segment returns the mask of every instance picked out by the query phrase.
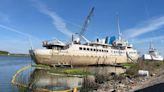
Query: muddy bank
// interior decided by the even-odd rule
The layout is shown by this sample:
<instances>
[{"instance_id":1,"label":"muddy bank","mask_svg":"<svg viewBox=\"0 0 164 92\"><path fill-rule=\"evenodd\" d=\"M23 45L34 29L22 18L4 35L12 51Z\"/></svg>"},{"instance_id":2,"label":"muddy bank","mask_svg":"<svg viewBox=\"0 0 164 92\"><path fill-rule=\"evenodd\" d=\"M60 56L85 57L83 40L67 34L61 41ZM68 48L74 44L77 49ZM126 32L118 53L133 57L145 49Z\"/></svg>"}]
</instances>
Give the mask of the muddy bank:
<instances>
[{"instance_id":1,"label":"muddy bank","mask_svg":"<svg viewBox=\"0 0 164 92\"><path fill-rule=\"evenodd\" d=\"M111 79L99 85L99 88L93 92L146 92L164 92L164 72L163 68L164 70L163 64L164 66L164 62L145 62L143 63L138 63L131 66L130 70L127 69L127 72L123 74L119 75L116 75ZM150 74L149 76L139 76L138 77L137 72L139 69L148 70Z\"/></svg>"}]
</instances>

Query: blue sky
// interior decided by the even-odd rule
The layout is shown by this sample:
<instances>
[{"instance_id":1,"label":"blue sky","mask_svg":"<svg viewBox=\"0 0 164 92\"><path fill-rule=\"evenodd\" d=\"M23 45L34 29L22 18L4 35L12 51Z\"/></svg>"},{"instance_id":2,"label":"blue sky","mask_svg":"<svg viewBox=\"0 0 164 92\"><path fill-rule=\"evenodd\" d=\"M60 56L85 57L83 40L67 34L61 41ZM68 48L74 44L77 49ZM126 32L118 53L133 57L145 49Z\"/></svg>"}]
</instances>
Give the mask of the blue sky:
<instances>
[{"instance_id":1,"label":"blue sky","mask_svg":"<svg viewBox=\"0 0 164 92\"><path fill-rule=\"evenodd\" d=\"M95 6L94 16L93 16L86 32L85 33L85 37L90 40L94 40L98 37L102 38L108 36L117 35L117 19L116 15L118 12L120 19L120 24L121 32L123 33L123 37L133 44L135 48L139 50L139 52L145 53L148 48L150 40L152 41L155 47L164 55L164 13L163 8L164 10L163 0L0 0L0 45L1 43L0 50L7 50L14 53L28 53L28 49L30 48L29 37L30 37L35 48L41 48L42 41L44 40L57 38L61 40L67 42L71 40L70 35L74 33L79 32L84 20L92 6Z\"/></svg>"}]
</instances>

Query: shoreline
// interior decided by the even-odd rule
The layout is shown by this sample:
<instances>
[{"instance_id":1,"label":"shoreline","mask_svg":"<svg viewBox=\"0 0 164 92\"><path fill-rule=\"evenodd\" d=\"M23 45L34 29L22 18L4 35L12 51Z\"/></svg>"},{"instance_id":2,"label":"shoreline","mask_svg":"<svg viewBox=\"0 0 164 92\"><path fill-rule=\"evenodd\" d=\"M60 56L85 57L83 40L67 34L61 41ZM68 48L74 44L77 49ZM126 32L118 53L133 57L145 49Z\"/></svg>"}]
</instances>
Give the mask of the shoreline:
<instances>
[{"instance_id":1,"label":"shoreline","mask_svg":"<svg viewBox=\"0 0 164 92\"><path fill-rule=\"evenodd\" d=\"M31 55L27 54L23 55L25 54L9 54L11 55L4 54L0 54L0 56L15 56L22 57L20 56L24 57L23 56L29 57Z\"/></svg>"},{"instance_id":2,"label":"shoreline","mask_svg":"<svg viewBox=\"0 0 164 92\"><path fill-rule=\"evenodd\" d=\"M136 68L140 70L140 69L147 70L148 70L150 74L148 75L150 76L143 76L135 75L135 73L131 74L128 74L127 72L122 75L118 75L114 76L117 77L105 82L105 83L100 84L100 86L97 91L96 89L94 92L115 92L113 91L120 92L139 92L143 90L146 90L146 92L155 92L151 90L161 91L162 89L162 92L164 91L164 89L161 88L161 86L159 90L158 87L158 86L162 85L164 82L164 70L162 69L164 69L163 65L164 67L164 63L163 61L159 62L153 61L149 62L141 61L144 63L143 65L139 63L138 62L139 67L134 68L132 65L131 71L132 70L136 72L139 70L135 71ZM147 91L148 90L150 91Z\"/></svg>"},{"instance_id":3,"label":"shoreline","mask_svg":"<svg viewBox=\"0 0 164 92\"><path fill-rule=\"evenodd\" d=\"M143 92L143 90L146 90L146 92L154 92L153 89L153 87L157 85L161 85L159 84L163 85L161 84L164 83L164 71L163 73L155 75L155 76L147 78L146 77L130 79L125 79L120 82L121 81L117 81L116 79L116 83L112 82L107 82L99 85L101 86L96 90L93 92L114 92L115 89L115 92L141 92L139 91ZM159 89L155 91L160 92L158 91L161 89ZM148 88L152 87L151 88L151 89ZM123 83L122 81L124 81ZM163 88L162 90L164 90ZM154 89L155 90L155 87Z\"/></svg>"}]
</instances>

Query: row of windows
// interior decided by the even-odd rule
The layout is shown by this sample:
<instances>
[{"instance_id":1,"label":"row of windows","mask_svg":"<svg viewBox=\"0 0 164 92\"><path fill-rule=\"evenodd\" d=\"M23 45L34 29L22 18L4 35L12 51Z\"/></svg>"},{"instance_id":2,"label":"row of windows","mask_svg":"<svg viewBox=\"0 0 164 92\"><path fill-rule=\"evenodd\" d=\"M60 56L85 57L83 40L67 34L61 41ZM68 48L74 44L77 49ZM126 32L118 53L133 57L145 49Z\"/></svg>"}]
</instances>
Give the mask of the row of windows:
<instances>
[{"instance_id":1,"label":"row of windows","mask_svg":"<svg viewBox=\"0 0 164 92\"><path fill-rule=\"evenodd\" d=\"M118 51L111 51L111 53L118 53L121 54L126 52Z\"/></svg>"},{"instance_id":2,"label":"row of windows","mask_svg":"<svg viewBox=\"0 0 164 92\"><path fill-rule=\"evenodd\" d=\"M108 52L108 50L96 49L91 48L87 48L83 47L85 48L79 47L79 51L80 50L92 51L103 52Z\"/></svg>"},{"instance_id":3,"label":"row of windows","mask_svg":"<svg viewBox=\"0 0 164 92\"><path fill-rule=\"evenodd\" d=\"M96 49L91 48L87 48L83 47L84 48L80 47L79 46L79 50L90 51L105 52L108 52L108 50ZM111 51L111 53L117 53L122 54L126 52L118 51ZM135 54L137 52L129 52L129 54Z\"/></svg>"}]
</instances>

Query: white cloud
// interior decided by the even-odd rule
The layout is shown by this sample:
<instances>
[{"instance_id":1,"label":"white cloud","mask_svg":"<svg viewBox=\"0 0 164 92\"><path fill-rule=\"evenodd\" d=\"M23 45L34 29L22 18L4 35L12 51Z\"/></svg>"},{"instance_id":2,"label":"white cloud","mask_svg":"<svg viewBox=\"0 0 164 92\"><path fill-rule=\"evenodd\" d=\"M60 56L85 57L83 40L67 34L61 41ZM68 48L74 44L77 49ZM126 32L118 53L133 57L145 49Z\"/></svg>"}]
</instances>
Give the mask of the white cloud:
<instances>
[{"instance_id":1,"label":"white cloud","mask_svg":"<svg viewBox=\"0 0 164 92\"><path fill-rule=\"evenodd\" d=\"M18 30L4 25L0 24L0 28L2 28L6 30L6 31L10 31L24 36L28 38L29 40L29 38L33 38L39 40L40 40L40 39L30 34L23 32L22 32Z\"/></svg>"},{"instance_id":2,"label":"white cloud","mask_svg":"<svg viewBox=\"0 0 164 92\"><path fill-rule=\"evenodd\" d=\"M57 28L57 30L70 37L71 37L73 33L69 30L68 29L65 22L63 20L56 12L52 11L49 9L48 8L46 5L41 2L37 0L33 0L36 4L35 8L36 6L38 10L42 13L50 17L50 19L51 17L53 21L53 25Z\"/></svg>"},{"instance_id":3,"label":"white cloud","mask_svg":"<svg viewBox=\"0 0 164 92\"><path fill-rule=\"evenodd\" d=\"M8 31L16 33L21 35L26 39L28 40L26 42L30 43L28 44L32 46L33 45L34 45L38 47L38 44L35 43L40 42L42 41L38 38L30 34L28 34L24 32L22 32L13 28L3 25L0 24L0 28L5 29L0 31ZM10 38L10 42L15 41L16 38L12 38L11 40ZM20 43L24 43L24 41L23 41ZM32 43L32 42L36 42L33 44ZM32 40L31 41L31 39L32 39ZM11 46L11 45L10 44L10 46Z\"/></svg>"},{"instance_id":4,"label":"white cloud","mask_svg":"<svg viewBox=\"0 0 164 92\"><path fill-rule=\"evenodd\" d=\"M164 26L164 16L161 17L147 21L143 23L139 23L141 24L136 26L136 27L128 29L124 31L124 34L127 36L127 38L134 38L141 35L152 31L156 31ZM125 34L130 34L128 35Z\"/></svg>"},{"instance_id":5,"label":"white cloud","mask_svg":"<svg viewBox=\"0 0 164 92\"><path fill-rule=\"evenodd\" d=\"M143 43L153 41L158 42L162 41L160 42L164 42L164 36L158 36L156 37L152 37L141 39L134 39L133 38L132 43Z\"/></svg>"},{"instance_id":6,"label":"white cloud","mask_svg":"<svg viewBox=\"0 0 164 92\"><path fill-rule=\"evenodd\" d=\"M27 36L31 36L30 35L17 30L10 27L6 26L0 24L0 28L7 29L5 30L13 32L29 37Z\"/></svg>"}]
</instances>

